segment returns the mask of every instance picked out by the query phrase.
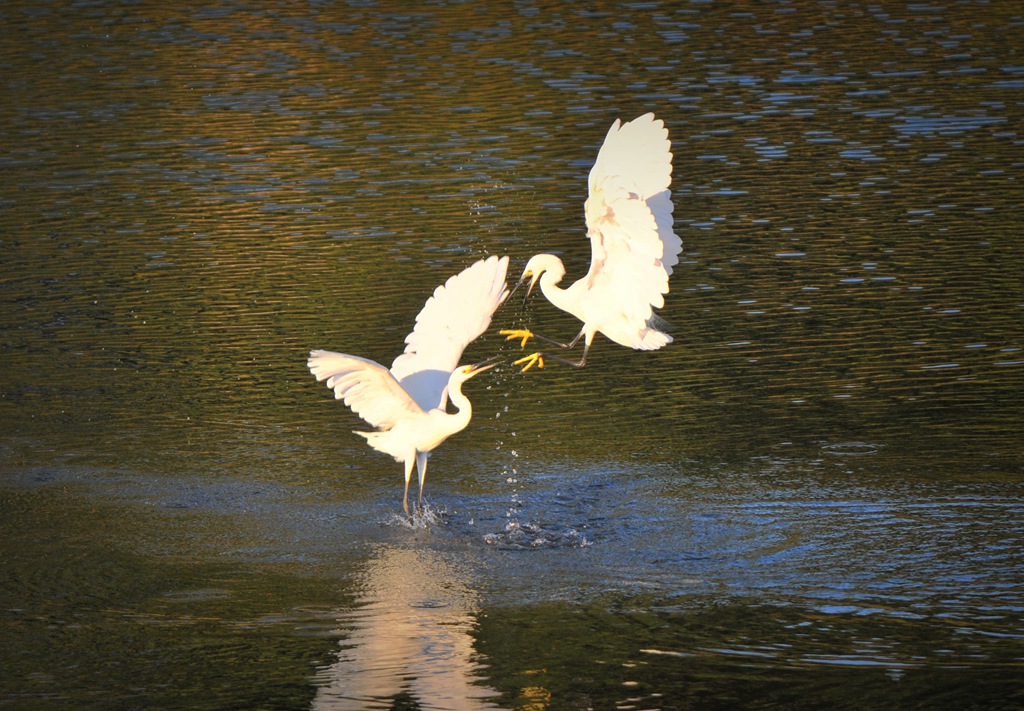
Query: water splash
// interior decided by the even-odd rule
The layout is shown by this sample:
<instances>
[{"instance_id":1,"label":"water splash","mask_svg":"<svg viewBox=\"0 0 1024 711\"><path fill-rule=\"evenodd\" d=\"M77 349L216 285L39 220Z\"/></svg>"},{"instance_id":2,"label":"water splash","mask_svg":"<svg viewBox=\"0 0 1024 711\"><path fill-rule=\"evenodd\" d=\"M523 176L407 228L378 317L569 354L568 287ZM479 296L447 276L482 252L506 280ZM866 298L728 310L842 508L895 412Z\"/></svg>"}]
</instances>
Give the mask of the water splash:
<instances>
[{"instance_id":1,"label":"water splash","mask_svg":"<svg viewBox=\"0 0 1024 711\"><path fill-rule=\"evenodd\" d=\"M522 522L511 520L502 532L485 534L484 540L486 544L500 548L516 550L543 549L582 548L592 545L583 533L571 527L562 529L545 528L539 524L530 522Z\"/></svg>"},{"instance_id":2,"label":"water splash","mask_svg":"<svg viewBox=\"0 0 1024 711\"><path fill-rule=\"evenodd\" d=\"M419 507L415 508L410 516L393 512L386 515L381 523L386 526L399 526L414 531L422 531L434 526L443 525L447 522L448 514L447 508L443 506L435 507L425 502Z\"/></svg>"}]
</instances>

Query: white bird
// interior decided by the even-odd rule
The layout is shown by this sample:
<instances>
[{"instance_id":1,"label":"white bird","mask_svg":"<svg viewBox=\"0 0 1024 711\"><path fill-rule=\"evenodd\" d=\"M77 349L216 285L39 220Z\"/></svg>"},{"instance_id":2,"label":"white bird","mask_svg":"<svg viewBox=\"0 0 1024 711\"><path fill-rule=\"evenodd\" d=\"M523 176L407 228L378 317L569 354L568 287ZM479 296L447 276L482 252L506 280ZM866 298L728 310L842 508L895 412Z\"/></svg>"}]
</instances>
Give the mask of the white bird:
<instances>
[{"instance_id":1,"label":"white bird","mask_svg":"<svg viewBox=\"0 0 1024 711\"><path fill-rule=\"evenodd\" d=\"M589 195L585 205L587 232L593 250L589 273L565 289L557 286L566 273L562 260L551 254L537 254L528 261L517 287L530 278L529 295L539 280L542 293L553 305L583 321L582 329L570 342L564 343L540 336L524 328L499 331L510 340L521 339L523 347L531 336L567 350L575 346L582 337L586 341L580 361L548 356L578 367L584 366L595 334L600 332L616 343L639 350L657 350L674 339L662 330L667 325L652 310L663 306L673 266L677 264L683 241L673 231L673 206L669 188L672 170L671 145L663 121L648 113L622 125L618 119L612 124L589 175ZM524 372L534 365L543 368L545 353L538 352L517 360Z\"/></svg>"},{"instance_id":2,"label":"white bird","mask_svg":"<svg viewBox=\"0 0 1024 711\"><path fill-rule=\"evenodd\" d=\"M355 356L322 350L312 350L307 365L318 381L322 381L359 416L378 429L373 432L354 431L366 439L371 447L404 463L405 485L403 508L409 514L408 491L413 465L417 467L421 502L429 454L450 436L464 429L472 417L472 405L461 389L464 382L494 365L491 358L478 364L458 367L458 362L466 346L486 330L493 314L509 294L505 281L509 257L493 256L475 263L437 288L417 316L413 331L406 338L406 350L393 361L391 370L376 362ZM445 409L449 398L458 410L450 415Z\"/></svg>"}]
</instances>

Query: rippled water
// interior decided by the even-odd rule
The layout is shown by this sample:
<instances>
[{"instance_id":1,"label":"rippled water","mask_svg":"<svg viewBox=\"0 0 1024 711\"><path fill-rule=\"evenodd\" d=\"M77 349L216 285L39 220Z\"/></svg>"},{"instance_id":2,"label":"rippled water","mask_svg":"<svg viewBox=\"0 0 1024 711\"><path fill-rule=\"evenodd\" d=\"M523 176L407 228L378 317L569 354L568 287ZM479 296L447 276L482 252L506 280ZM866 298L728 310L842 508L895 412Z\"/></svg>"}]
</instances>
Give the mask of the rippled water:
<instances>
[{"instance_id":1,"label":"rippled water","mask_svg":"<svg viewBox=\"0 0 1024 711\"><path fill-rule=\"evenodd\" d=\"M1016 53L1024 17L1012 3L961 2L905 5L531 2L499 9L471 3L223 4L213 8L13 2L0 9L0 244L0 616L0 701L16 707L365 708L1020 708L1024 646L1022 450L1024 255L1019 243L1023 65ZM306 353L319 346L391 362L430 290L484 254L510 254L514 273L537 251L560 253L572 279L585 274L589 252L581 224L587 172L610 122L652 111L665 120L673 140L675 221L685 248L664 311L677 342L656 353L631 352L598 337L585 370L499 368L467 386L476 418L434 454L427 489L428 521L400 518L401 468L349 433L360 423L305 371ZM539 299L499 311L495 326L526 322L551 335L571 337L579 326ZM471 346L466 357L518 353L493 332Z\"/></svg>"}]
</instances>

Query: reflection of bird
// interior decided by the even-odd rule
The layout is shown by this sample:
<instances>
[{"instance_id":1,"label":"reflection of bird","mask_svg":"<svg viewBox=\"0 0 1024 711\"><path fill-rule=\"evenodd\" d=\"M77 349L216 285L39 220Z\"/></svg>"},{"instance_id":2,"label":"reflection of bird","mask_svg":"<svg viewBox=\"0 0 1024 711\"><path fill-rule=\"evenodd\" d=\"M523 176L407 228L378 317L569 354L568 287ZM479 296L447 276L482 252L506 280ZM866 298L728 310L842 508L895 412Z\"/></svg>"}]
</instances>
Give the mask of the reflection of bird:
<instances>
[{"instance_id":1,"label":"reflection of bird","mask_svg":"<svg viewBox=\"0 0 1024 711\"><path fill-rule=\"evenodd\" d=\"M480 711L503 708L489 699L500 694L487 685L486 656L475 648L480 599L479 587L473 577L474 567L455 552L443 553L426 546L397 547L382 544L353 576L352 588L356 604L341 613L339 636L343 641L334 664L320 668L315 677L316 695L309 707L316 711L410 708Z\"/></svg>"},{"instance_id":2,"label":"reflection of bird","mask_svg":"<svg viewBox=\"0 0 1024 711\"><path fill-rule=\"evenodd\" d=\"M416 318L416 325L407 338L405 352L394 360L390 371L372 360L323 350L311 351L307 365L318 381L324 381L358 415L377 428L377 432L358 432L374 449L390 455L405 465L404 509L408 515L408 490L413 464L417 467L421 501L429 453L450 436L464 429L470 421L473 407L460 388L466 380L492 367L490 361L459 367L458 362L466 346L486 330L494 312L508 294L505 282L508 258L491 257L477 262L436 289ZM445 412L449 398L459 411L455 415Z\"/></svg>"},{"instance_id":3,"label":"reflection of bird","mask_svg":"<svg viewBox=\"0 0 1024 711\"><path fill-rule=\"evenodd\" d=\"M662 330L666 325L652 310L664 306L664 296L669 290L668 280L683 244L673 230L673 207L669 190L672 168L671 145L663 122L649 113L622 125L617 119L610 128L589 176L589 196L585 204L586 221L592 248L592 263L586 276L565 289L558 286L566 271L560 258L550 254L537 254L528 261L519 284L530 278L529 293L539 280L542 293L554 306L581 319L583 328L568 344L539 336L526 329L500 331L510 340L522 339L523 347L531 336L568 350L585 338L584 352L579 362L553 357L579 367L584 365L595 334L599 331L618 344L641 350L659 349L673 339ZM515 361L526 370L535 364L543 368L545 354L538 352Z\"/></svg>"}]
</instances>

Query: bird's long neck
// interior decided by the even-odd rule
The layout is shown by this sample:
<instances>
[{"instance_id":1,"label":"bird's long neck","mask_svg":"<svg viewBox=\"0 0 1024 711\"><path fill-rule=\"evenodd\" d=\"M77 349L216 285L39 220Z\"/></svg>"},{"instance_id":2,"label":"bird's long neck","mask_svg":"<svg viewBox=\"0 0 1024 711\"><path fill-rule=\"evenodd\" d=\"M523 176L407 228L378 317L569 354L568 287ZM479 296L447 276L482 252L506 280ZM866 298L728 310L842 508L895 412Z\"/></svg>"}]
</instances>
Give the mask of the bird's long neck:
<instances>
[{"instance_id":1,"label":"bird's long neck","mask_svg":"<svg viewBox=\"0 0 1024 711\"><path fill-rule=\"evenodd\" d=\"M541 276L539 283L541 291L547 300L557 308L575 316L581 320L587 321L582 311L579 293L574 291L578 284L582 286L583 280L577 281L568 288L563 288L558 285L565 275L546 271Z\"/></svg>"},{"instance_id":2,"label":"bird's long neck","mask_svg":"<svg viewBox=\"0 0 1024 711\"><path fill-rule=\"evenodd\" d=\"M547 300L558 308L564 311L568 310L565 305L566 301L566 290L559 286L562 276L550 271L546 271L540 277L539 284L541 291Z\"/></svg>"},{"instance_id":3,"label":"bird's long neck","mask_svg":"<svg viewBox=\"0 0 1024 711\"><path fill-rule=\"evenodd\" d=\"M449 386L449 400L457 409L456 413L447 415L452 426L452 432L458 432L468 426L472 416L472 406L470 400L461 392L461 383Z\"/></svg>"}]
</instances>

